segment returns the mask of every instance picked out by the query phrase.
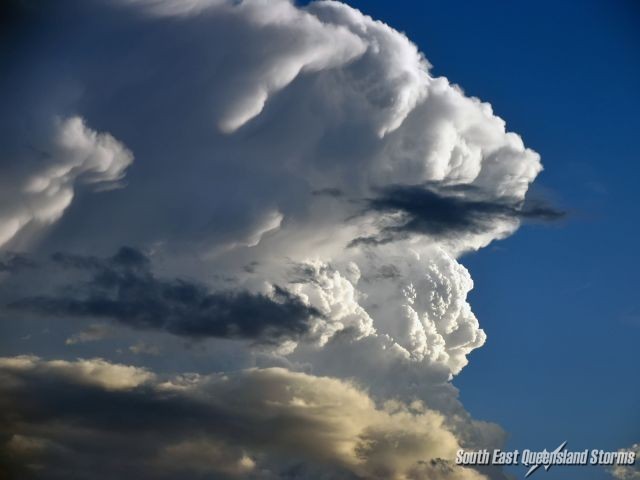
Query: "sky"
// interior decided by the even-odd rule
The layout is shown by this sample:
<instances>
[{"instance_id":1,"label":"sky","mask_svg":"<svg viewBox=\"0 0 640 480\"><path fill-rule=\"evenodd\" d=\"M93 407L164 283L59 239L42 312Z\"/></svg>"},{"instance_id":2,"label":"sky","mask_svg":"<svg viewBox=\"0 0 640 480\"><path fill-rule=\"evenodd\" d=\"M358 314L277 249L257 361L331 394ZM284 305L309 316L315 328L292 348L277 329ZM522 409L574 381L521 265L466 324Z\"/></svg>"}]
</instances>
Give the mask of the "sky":
<instances>
[{"instance_id":1,"label":"sky","mask_svg":"<svg viewBox=\"0 0 640 480\"><path fill-rule=\"evenodd\" d=\"M394 2L371 1L319 2L196 0L66 0L52 4L23 0L5 4L0 53L0 344L0 473L9 478L135 478L280 479L504 480L524 477L525 467L461 467L454 462L458 449L553 449L566 440L569 450L640 451L640 383L637 379L640 308L637 298L637 132L640 9L631 2ZM576 476L595 480L640 478L637 465L609 467L554 467L534 474L551 480Z\"/></svg>"}]
</instances>

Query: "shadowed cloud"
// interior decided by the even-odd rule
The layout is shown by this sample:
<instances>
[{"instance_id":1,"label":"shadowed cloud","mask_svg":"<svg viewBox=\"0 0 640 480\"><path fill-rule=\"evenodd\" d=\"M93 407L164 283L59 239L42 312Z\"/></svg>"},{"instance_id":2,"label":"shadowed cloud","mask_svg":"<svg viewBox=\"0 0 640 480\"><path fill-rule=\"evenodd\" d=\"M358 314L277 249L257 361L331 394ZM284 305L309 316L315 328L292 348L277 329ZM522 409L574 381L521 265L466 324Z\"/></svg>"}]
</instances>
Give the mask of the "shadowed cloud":
<instances>
[{"instance_id":1,"label":"shadowed cloud","mask_svg":"<svg viewBox=\"0 0 640 480\"><path fill-rule=\"evenodd\" d=\"M475 234L490 230L495 224L496 220L511 219L553 221L563 218L565 213L542 203L534 202L515 202L509 199L494 201L481 200L478 189L468 185L441 188L437 191L428 185L395 185L380 190L380 195L367 201L366 212L400 214L399 220L392 225L384 226L376 236L356 238L351 244L352 246L360 244L381 244L404 238L411 234L419 234L442 238L457 234L471 233Z\"/></svg>"},{"instance_id":2,"label":"shadowed cloud","mask_svg":"<svg viewBox=\"0 0 640 480\"><path fill-rule=\"evenodd\" d=\"M176 335L194 338L214 337L251 339L260 342L272 343L285 338L298 338L309 331L311 318L322 316L318 311L281 287L275 286L271 295L241 291L211 291L204 285L181 279L159 279L152 273L150 259L139 251L128 247L123 247L113 256L107 259L58 253L52 256L55 263L64 268L84 270L90 272L90 280L56 295L26 297L10 303L11 308L25 310L53 316L66 316L107 318L137 329L152 329L163 330Z\"/></svg>"},{"instance_id":3,"label":"shadowed cloud","mask_svg":"<svg viewBox=\"0 0 640 480\"><path fill-rule=\"evenodd\" d=\"M397 402L392 406L378 407L368 394L348 382L275 368L245 370L231 374L160 376L146 369L108 362L97 358L72 361L50 360L25 355L14 357L0 357L0 421L7 435L0 436L0 473L16 474L16 478L164 478L253 478L257 479L292 478L281 474L289 465L271 461L284 453L295 463L312 470L307 474L293 478L346 478L434 480L484 480L483 476L447 462L445 471L428 469L423 472L423 461L445 462L441 458L452 459L459 445L453 434L443 425L442 416L419 404L407 405ZM328 475L318 476L319 463Z\"/></svg>"}]
</instances>

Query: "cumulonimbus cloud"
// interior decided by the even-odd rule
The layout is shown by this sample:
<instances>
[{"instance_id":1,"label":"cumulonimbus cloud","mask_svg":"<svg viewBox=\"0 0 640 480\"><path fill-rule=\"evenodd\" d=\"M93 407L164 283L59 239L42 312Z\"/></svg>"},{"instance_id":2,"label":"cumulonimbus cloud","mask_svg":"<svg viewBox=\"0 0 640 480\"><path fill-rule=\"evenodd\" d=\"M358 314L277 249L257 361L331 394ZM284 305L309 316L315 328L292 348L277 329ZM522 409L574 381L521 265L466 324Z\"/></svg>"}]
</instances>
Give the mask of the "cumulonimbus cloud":
<instances>
[{"instance_id":1,"label":"cumulonimbus cloud","mask_svg":"<svg viewBox=\"0 0 640 480\"><path fill-rule=\"evenodd\" d=\"M208 346L207 371L242 370L256 362L267 368L224 376L187 377L168 389L155 373L130 388L112 389L62 377L58 367L38 358L22 359L24 369L5 374L24 383L4 385L11 397L46 387L43 370L54 376L51 399L66 392L71 403L9 403L32 421L12 425L11 448L49 451L39 459L49 477L64 477L70 466L110 465L99 460L99 444L112 442L107 405L121 405L149 416L128 417L153 443L127 441L126 471L151 476L147 467L185 462L219 475L256 476L260 466L298 478L474 478L475 473L454 468L434 452L443 446L487 447L505 440L498 426L474 421L462 407L450 382L487 338L467 299L474 282L457 257L512 234L527 216L557 216L553 210L527 208L526 192L542 168L539 156L485 104L442 77L433 77L428 60L404 34L337 1L317 1L301 7L285 0L123 0L116 2L66 0L28 11L40 27L30 42L17 42L26 60L11 64L12 74L0 80L0 92L7 107L0 116L2 195L0 243L5 250L34 250L33 256L9 252L0 261L1 299L37 313L19 324L70 330L56 346L55 340L29 343L30 353L57 348L70 370L81 368L68 357L97 337L109 358L148 348L148 337L158 331L171 333L161 359L137 357L135 361L182 365L202 360L203 353L181 348L180 338L200 338ZM91 441L74 430L50 433L37 428L36 418L77 421L89 428ZM136 338L122 348L119 333L86 329L107 318L133 328L125 330ZM1 309L0 318L8 336L16 336L16 309ZM119 186L126 171L126 186L100 195L83 195L82 185ZM203 421L212 411L204 393L230 401L215 413L220 422ZM287 432L271 445L258 432ZM164 433L175 432L171 444L156 444ZM390 398L401 401L395 412L382 406ZM232 354L222 347L232 338L252 341L233 343ZM93 409L79 399L93 399L106 410ZM429 406L422 414L411 407L415 400ZM110 256L124 244L139 247ZM85 448L75 464L68 453ZM374 420L363 420L354 403ZM231 400L225 387L237 385ZM203 434L188 436L194 426ZM350 385L355 380L367 393Z\"/></svg>"}]
</instances>

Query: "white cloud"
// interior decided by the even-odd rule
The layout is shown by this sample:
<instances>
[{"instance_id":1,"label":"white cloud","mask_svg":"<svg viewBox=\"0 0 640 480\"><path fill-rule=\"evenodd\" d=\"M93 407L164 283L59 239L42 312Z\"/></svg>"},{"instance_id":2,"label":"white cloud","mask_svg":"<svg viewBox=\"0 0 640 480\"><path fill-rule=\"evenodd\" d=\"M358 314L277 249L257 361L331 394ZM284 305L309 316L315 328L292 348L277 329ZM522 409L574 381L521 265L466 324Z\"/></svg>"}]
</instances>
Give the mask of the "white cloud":
<instances>
[{"instance_id":1,"label":"white cloud","mask_svg":"<svg viewBox=\"0 0 640 480\"><path fill-rule=\"evenodd\" d=\"M2 179L2 206L0 210L0 247L8 243L24 230L30 229L34 231L57 221L72 202L76 183L92 184L97 188L106 188L115 186L117 181L123 178L125 170L133 160L132 154L120 143L109 134L96 132L87 127L81 117L74 117L54 120L49 138L38 140L30 153L31 159L17 159L34 166L32 171L24 171L24 166L19 166L13 174Z\"/></svg>"},{"instance_id":2,"label":"white cloud","mask_svg":"<svg viewBox=\"0 0 640 480\"><path fill-rule=\"evenodd\" d=\"M346 329L354 329L357 337L375 334L372 320L366 311L358 302L359 294L352 283L339 272L328 265L316 261L300 264L298 267L303 277L291 286L291 291L297 294L307 303L315 307L325 317L325 321L317 321L316 330L311 334L319 336L319 341L322 346L338 331Z\"/></svg>"},{"instance_id":3,"label":"white cloud","mask_svg":"<svg viewBox=\"0 0 640 480\"><path fill-rule=\"evenodd\" d=\"M617 464L612 467L609 471L614 478L622 480L636 480L640 479L640 463L638 459L640 456L640 444L636 443L627 448L619 449L620 452L635 452L635 463L632 465L625 465Z\"/></svg>"},{"instance_id":4,"label":"white cloud","mask_svg":"<svg viewBox=\"0 0 640 480\"><path fill-rule=\"evenodd\" d=\"M223 132L231 133L259 115L270 97L287 86L301 74L325 70L344 65L361 55L366 47L364 42L346 29L324 24L315 17L285 0L243 2L235 3L227 1L180 1L160 2L143 0L128 2L144 8L151 14L162 16L176 16L213 15L233 21L240 19L244 25L250 25L255 38L265 37L260 56L256 57L255 52L241 48L234 52L239 62L225 72L228 80L237 84L237 90L231 94L217 125ZM251 57L251 62L239 67L245 56ZM297 40L292 42L281 42L292 37Z\"/></svg>"},{"instance_id":5,"label":"white cloud","mask_svg":"<svg viewBox=\"0 0 640 480\"><path fill-rule=\"evenodd\" d=\"M66 379L77 384L94 386L110 390L128 390L136 387L154 378L153 374L144 369L120 364L114 364L99 358L86 360L78 360L74 362L59 360L43 361L35 356L23 355L15 357L0 357L0 368L9 375L17 373L32 372L44 378L48 376L60 379Z\"/></svg>"}]
</instances>

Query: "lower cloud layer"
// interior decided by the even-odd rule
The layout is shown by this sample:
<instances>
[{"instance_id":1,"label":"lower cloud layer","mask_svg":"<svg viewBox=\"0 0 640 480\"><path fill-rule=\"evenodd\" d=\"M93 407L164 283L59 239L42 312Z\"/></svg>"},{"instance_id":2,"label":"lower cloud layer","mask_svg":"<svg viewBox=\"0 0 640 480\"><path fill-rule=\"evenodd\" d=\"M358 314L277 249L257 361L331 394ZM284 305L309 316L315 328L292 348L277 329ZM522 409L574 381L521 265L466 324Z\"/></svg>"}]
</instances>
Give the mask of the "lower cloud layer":
<instances>
[{"instance_id":1,"label":"lower cloud layer","mask_svg":"<svg viewBox=\"0 0 640 480\"><path fill-rule=\"evenodd\" d=\"M483 475L450 464L461 443L446 425L442 415L425 407L421 402L405 403L391 400L379 405L365 392L350 382L296 372L281 368L250 369L228 374L159 376L147 370L96 359L72 361L46 360L32 356L0 358L0 384L2 408L4 471L38 478L112 478L126 472L129 477L134 471L139 478L178 478L186 474L214 474L214 478L243 475L253 478L297 478L295 470L342 477L401 479L441 478L452 479L481 479Z\"/></svg>"}]
</instances>

